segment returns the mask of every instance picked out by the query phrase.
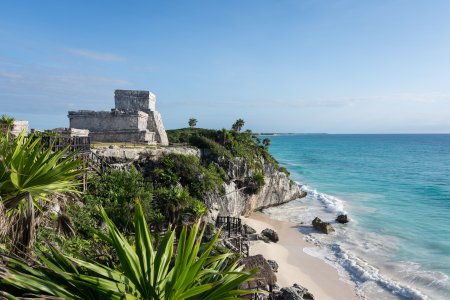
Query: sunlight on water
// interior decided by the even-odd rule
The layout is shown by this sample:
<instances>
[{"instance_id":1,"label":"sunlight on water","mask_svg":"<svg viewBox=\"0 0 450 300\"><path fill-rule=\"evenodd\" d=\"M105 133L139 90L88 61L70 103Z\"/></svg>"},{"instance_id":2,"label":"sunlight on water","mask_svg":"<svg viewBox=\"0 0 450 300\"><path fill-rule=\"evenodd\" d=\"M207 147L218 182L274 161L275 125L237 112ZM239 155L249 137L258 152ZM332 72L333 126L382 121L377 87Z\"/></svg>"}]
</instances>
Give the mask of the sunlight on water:
<instances>
[{"instance_id":1,"label":"sunlight on water","mask_svg":"<svg viewBox=\"0 0 450 300\"><path fill-rule=\"evenodd\" d=\"M308 194L306 198L294 201L283 206L267 209L265 212L277 218L310 225L314 217L318 216L327 221L333 221L338 213L348 213L352 221L348 225L333 224L338 230L331 235L312 233L306 237L319 246L306 251L316 251L326 260L333 263L344 273L357 283L360 292L370 298L441 299L450 299L450 166L450 135L292 135L271 137L271 153L292 173L292 177L303 185Z\"/></svg>"}]
</instances>

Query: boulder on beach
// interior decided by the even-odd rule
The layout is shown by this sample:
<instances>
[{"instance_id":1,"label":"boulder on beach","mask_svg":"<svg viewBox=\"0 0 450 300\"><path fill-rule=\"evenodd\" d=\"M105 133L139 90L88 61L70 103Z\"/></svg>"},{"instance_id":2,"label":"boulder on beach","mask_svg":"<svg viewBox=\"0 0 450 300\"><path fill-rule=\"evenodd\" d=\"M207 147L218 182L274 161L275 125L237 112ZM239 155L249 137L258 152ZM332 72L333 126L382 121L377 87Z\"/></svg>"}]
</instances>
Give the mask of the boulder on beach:
<instances>
[{"instance_id":1,"label":"boulder on beach","mask_svg":"<svg viewBox=\"0 0 450 300\"><path fill-rule=\"evenodd\" d=\"M266 243L270 243L270 239L266 236L261 233L262 234L258 234L257 236L257 240L261 240L265 242Z\"/></svg>"},{"instance_id":2,"label":"boulder on beach","mask_svg":"<svg viewBox=\"0 0 450 300\"><path fill-rule=\"evenodd\" d=\"M256 232L256 230L250 226L246 224L244 224L243 227L243 233L246 235L251 234L255 234Z\"/></svg>"},{"instance_id":3,"label":"boulder on beach","mask_svg":"<svg viewBox=\"0 0 450 300\"><path fill-rule=\"evenodd\" d=\"M278 294L275 299L278 300L314 300L314 296L304 287L301 286L295 283L292 287L282 288Z\"/></svg>"},{"instance_id":4,"label":"boulder on beach","mask_svg":"<svg viewBox=\"0 0 450 300\"><path fill-rule=\"evenodd\" d=\"M274 230L267 228L261 232L261 235L266 236L270 241L275 242L275 243L279 241L279 239L278 235Z\"/></svg>"},{"instance_id":5,"label":"boulder on beach","mask_svg":"<svg viewBox=\"0 0 450 300\"><path fill-rule=\"evenodd\" d=\"M341 214L337 216L336 221L342 224L348 223L349 221L349 220L346 214Z\"/></svg>"},{"instance_id":6,"label":"boulder on beach","mask_svg":"<svg viewBox=\"0 0 450 300\"><path fill-rule=\"evenodd\" d=\"M279 266L277 262L273 260L267 260L267 261L273 272L278 272L278 270Z\"/></svg>"},{"instance_id":7,"label":"boulder on beach","mask_svg":"<svg viewBox=\"0 0 450 300\"><path fill-rule=\"evenodd\" d=\"M312 222L313 227L317 230L326 234L328 234L333 231L334 231L334 229L331 225L331 224L327 222L323 222L320 218L316 217Z\"/></svg>"},{"instance_id":8,"label":"boulder on beach","mask_svg":"<svg viewBox=\"0 0 450 300\"><path fill-rule=\"evenodd\" d=\"M266 291L270 291L275 285L277 281L277 278L267 261L261 254L253 256L245 257L240 259L239 264L244 266L244 271L248 271L256 269L257 273L253 276L251 280L240 284L237 289L262 289Z\"/></svg>"}]
</instances>

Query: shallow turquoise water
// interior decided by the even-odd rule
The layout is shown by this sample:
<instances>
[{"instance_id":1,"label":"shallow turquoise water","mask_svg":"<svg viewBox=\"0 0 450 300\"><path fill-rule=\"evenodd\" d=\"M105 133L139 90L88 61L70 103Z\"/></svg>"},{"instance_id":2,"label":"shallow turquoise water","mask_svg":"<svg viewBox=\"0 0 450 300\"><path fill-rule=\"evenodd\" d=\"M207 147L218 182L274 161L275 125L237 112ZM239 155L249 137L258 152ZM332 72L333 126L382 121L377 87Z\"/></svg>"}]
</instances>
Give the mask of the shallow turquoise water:
<instances>
[{"instance_id":1,"label":"shallow turquoise water","mask_svg":"<svg viewBox=\"0 0 450 300\"><path fill-rule=\"evenodd\" d=\"M306 185L312 192L308 199L291 203L289 207L290 214L283 213L281 208L268 210L268 213L296 221L309 222L313 213L320 214L319 210L303 210L307 205L327 206L321 217L331 219L341 210L347 212L354 222L338 231L334 239L317 236L322 242L339 247L374 266L388 281L392 280L404 287L420 290L419 295L389 289L389 284L377 282L372 287L364 281L367 274L360 276L362 290L366 293L377 295L377 288L407 298L424 298L441 299L450 298L448 276L450 276L450 135L282 135L270 137L271 141L270 151L280 163L288 168L294 180ZM299 210L293 215L292 205L297 205ZM310 197L316 197L319 201L315 201ZM344 239L355 239L350 242Z\"/></svg>"}]
</instances>

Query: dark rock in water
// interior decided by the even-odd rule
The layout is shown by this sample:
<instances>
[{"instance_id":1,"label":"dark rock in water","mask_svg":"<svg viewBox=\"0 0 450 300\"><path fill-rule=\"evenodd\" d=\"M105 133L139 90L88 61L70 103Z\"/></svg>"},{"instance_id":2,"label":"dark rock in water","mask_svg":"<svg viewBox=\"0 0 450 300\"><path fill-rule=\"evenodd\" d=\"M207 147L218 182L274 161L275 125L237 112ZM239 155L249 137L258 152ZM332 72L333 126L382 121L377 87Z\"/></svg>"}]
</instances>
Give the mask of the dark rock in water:
<instances>
[{"instance_id":1,"label":"dark rock in water","mask_svg":"<svg viewBox=\"0 0 450 300\"><path fill-rule=\"evenodd\" d=\"M275 242L275 243L279 241L279 239L278 235L274 230L266 228L260 233L263 235L267 237L270 241Z\"/></svg>"},{"instance_id":2,"label":"dark rock in water","mask_svg":"<svg viewBox=\"0 0 450 300\"><path fill-rule=\"evenodd\" d=\"M243 227L243 231L245 235L251 234L255 234L256 232L256 230L250 226L246 224L244 224Z\"/></svg>"},{"instance_id":3,"label":"dark rock in water","mask_svg":"<svg viewBox=\"0 0 450 300\"><path fill-rule=\"evenodd\" d=\"M313 227L317 230L319 231L327 234L333 231L334 231L334 229L331 225L331 224L327 222L323 222L320 218L316 217L312 222Z\"/></svg>"},{"instance_id":4,"label":"dark rock in water","mask_svg":"<svg viewBox=\"0 0 450 300\"><path fill-rule=\"evenodd\" d=\"M286 288L282 288L278 294L275 299L278 300L314 300L314 296L305 288L297 284L295 284L291 287Z\"/></svg>"},{"instance_id":5,"label":"dark rock in water","mask_svg":"<svg viewBox=\"0 0 450 300\"><path fill-rule=\"evenodd\" d=\"M337 222L344 224L349 222L349 220L346 214L343 214L339 215L336 219Z\"/></svg>"},{"instance_id":6,"label":"dark rock in water","mask_svg":"<svg viewBox=\"0 0 450 300\"><path fill-rule=\"evenodd\" d=\"M278 263L276 261L272 260L267 260L267 261L273 272L277 272L279 267Z\"/></svg>"}]
</instances>

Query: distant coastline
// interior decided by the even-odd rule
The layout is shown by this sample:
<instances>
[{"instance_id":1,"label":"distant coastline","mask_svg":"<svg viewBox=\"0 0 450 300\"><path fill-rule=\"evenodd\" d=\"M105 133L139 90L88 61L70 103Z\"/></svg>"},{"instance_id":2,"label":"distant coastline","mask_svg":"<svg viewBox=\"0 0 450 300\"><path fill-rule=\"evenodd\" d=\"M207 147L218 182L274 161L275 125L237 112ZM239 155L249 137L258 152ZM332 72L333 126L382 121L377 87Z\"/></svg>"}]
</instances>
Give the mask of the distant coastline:
<instances>
[{"instance_id":1,"label":"distant coastline","mask_svg":"<svg viewBox=\"0 0 450 300\"><path fill-rule=\"evenodd\" d=\"M258 136L271 136L288 135L328 135L328 133L254 133Z\"/></svg>"}]
</instances>

